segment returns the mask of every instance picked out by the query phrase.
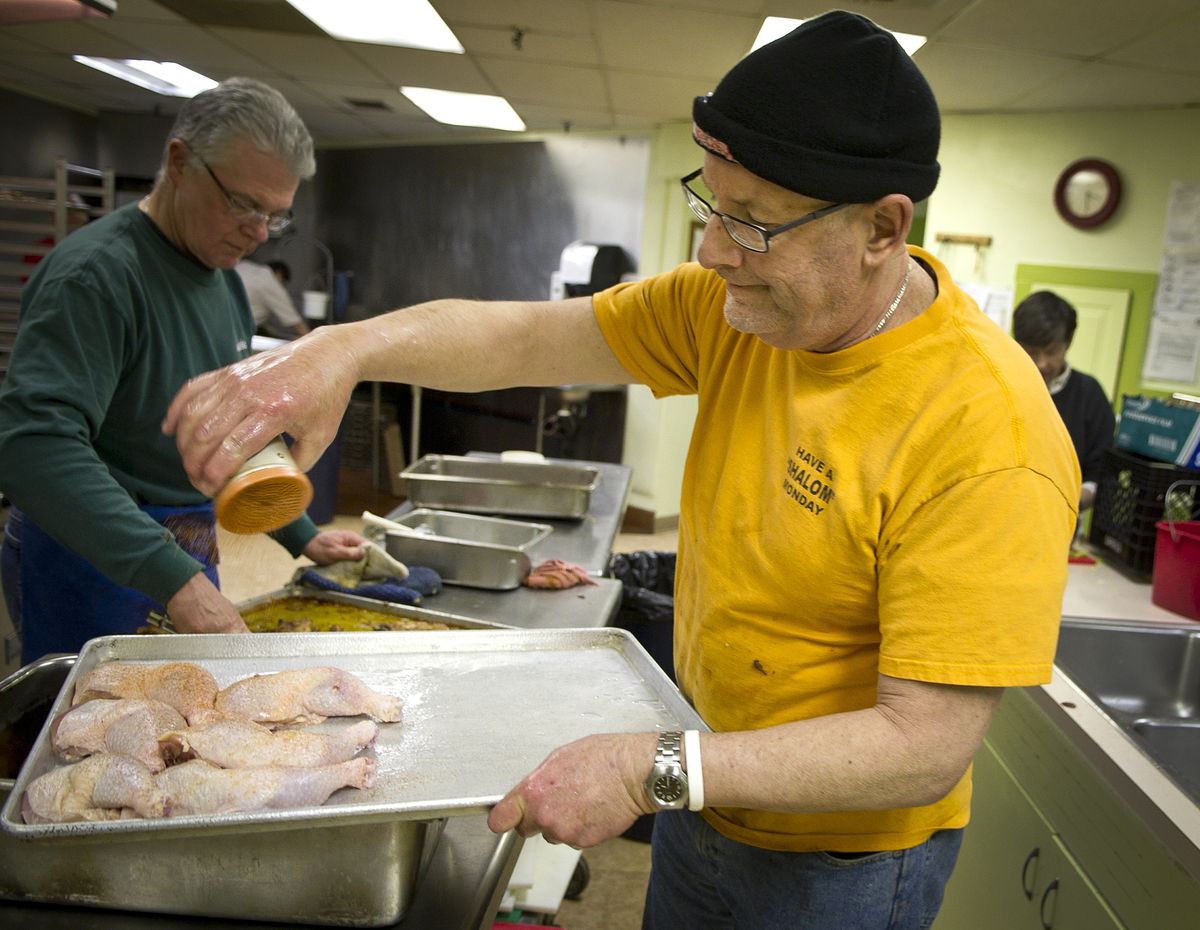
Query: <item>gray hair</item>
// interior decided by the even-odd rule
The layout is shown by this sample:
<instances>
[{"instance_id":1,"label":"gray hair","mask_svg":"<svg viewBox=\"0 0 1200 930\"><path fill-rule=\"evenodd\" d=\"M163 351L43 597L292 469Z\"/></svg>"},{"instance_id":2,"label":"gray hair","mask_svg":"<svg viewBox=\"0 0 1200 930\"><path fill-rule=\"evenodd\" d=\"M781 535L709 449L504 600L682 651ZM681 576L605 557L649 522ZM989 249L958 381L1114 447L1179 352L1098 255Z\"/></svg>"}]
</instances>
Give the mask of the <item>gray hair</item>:
<instances>
[{"instance_id":1,"label":"gray hair","mask_svg":"<svg viewBox=\"0 0 1200 930\"><path fill-rule=\"evenodd\" d=\"M236 77L222 82L215 87L196 95L184 103L168 136L168 143L175 138L183 140L194 154L208 162L221 162L239 139L244 139L261 151L275 155L299 178L306 179L314 175L316 169L311 136L297 112L279 91L255 79Z\"/></svg>"}]
</instances>

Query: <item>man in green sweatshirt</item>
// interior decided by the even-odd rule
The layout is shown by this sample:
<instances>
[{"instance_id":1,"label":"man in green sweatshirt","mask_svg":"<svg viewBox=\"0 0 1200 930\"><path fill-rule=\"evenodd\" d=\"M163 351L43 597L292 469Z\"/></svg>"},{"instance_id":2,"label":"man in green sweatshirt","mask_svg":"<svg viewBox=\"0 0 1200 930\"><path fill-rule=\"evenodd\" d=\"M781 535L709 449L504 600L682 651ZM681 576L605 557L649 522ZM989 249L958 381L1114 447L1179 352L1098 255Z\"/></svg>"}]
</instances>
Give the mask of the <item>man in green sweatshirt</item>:
<instances>
[{"instance_id":1,"label":"man in green sweatshirt","mask_svg":"<svg viewBox=\"0 0 1200 930\"><path fill-rule=\"evenodd\" d=\"M212 502L189 482L174 443L159 427L172 396L188 379L248 356L254 320L234 267L272 233L286 228L298 183L315 172L311 138L296 112L277 91L256 81L234 78L187 101L170 132L155 187L147 197L86 226L46 257L23 291L19 333L0 399L0 487L14 504L0 552L5 600L22 639L22 661L29 662L48 652L75 652L93 636L135 631L151 610L165 609L180 632L235 632L247 630L235 607L218 590L216 536ZM305 555L320 564L361 557L365 539L350 531L320 531L306 515L272 534L293 556Z\"/></svg>"}]
</instances>

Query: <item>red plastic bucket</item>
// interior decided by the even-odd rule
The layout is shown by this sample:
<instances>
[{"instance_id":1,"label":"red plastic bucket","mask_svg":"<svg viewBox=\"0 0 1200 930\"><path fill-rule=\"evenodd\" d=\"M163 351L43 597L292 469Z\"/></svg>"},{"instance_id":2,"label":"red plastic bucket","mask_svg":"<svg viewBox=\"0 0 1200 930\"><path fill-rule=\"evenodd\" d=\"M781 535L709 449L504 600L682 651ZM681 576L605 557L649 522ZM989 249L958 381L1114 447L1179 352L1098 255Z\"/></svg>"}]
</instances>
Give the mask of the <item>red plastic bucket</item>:
<instances>
[{"instance_id":1,"label":"red plastic bucket","mask_svg":"<svg viewBox=\"0 0 1200 930\"><path fill-rule=\"evenodd\" d=\"M1160 521L1156 523L1157 535L1152 580L1152 600L1154 604L1194 620L1200 620L1200 521Z\"/></svg>"}]
</instances>

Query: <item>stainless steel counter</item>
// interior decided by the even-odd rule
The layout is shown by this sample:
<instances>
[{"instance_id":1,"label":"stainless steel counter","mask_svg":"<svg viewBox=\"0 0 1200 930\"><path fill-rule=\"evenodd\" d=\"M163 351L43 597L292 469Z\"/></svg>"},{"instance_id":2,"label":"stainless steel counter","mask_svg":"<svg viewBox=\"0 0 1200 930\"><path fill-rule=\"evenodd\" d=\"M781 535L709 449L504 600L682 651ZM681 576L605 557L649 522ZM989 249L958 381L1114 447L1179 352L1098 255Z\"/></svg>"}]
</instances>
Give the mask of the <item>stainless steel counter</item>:
<instances>
[{"instance_id":1,"label":"stainless steel counter","mask_svg":"<svg viewBox=\"0 0 1200 930\"><path fill-rule=\"evenodd\" d=\"M463 617L531 629L603 627L608 625L620 604L623 584L610 578L596 578L596 586L582 586L561 590L537 590L524 587L509 591L501 591L445 585L439 594L425 599L422 606Z\"/></svg>"}]
</instances>

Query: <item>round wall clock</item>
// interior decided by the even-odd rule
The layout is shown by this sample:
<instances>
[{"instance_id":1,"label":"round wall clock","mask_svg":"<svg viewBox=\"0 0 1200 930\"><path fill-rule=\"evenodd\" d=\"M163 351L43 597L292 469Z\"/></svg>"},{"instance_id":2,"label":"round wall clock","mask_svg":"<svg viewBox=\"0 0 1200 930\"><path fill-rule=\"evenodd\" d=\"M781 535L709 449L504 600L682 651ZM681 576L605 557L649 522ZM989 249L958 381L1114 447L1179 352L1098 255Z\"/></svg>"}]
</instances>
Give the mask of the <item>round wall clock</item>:
<instances>
[{"instance_id":1,"label":"round wall clock","mask_svg":"<svg viewBox=\"0 0 1200 930\"><path fill-rule=\"evenodd\" d=\"M1099 226L1111 218L1119 204L1122 190L1120 177L1115 167L1109 162L1099 159L1080 159L1067 166L1059 177L1054 190L1054 201L1057 211L1068 224L1080 229L1091 229Z\"/></svg>"}]
</instances>

